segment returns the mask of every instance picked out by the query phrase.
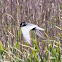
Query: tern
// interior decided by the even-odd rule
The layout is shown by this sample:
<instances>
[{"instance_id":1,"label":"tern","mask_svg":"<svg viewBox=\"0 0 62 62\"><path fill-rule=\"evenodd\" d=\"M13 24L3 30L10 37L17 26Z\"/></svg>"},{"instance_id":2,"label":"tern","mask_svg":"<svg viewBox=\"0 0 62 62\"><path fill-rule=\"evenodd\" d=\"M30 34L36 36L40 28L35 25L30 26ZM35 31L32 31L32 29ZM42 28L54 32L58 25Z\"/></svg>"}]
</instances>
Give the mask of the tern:
<instances>
[{"instance_id":1,"label":"tern","mask_svg":"<svg viewBox=\"0 0 62 62\"><path fill-rule=\"evenodd\" d=\"M39 30L45 31L44 30L44 29L37 26L37 25L29 23L22 22L20 25L21 29L21 32L23 36L27 43L28 42L31 46L31 42L30 33L28 33L32 30L36 32L35 33L39 36L42 37L41 32Z\"/></svg>"}]
</instances>

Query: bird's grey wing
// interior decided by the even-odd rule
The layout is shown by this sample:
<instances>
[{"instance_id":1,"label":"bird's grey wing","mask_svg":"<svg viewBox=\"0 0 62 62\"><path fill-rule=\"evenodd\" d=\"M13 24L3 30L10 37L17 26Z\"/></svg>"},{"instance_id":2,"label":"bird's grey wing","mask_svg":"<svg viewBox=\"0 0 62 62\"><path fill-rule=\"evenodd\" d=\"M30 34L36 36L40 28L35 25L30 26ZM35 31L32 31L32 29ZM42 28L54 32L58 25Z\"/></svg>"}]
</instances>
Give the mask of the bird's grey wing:
<instances>
[{"instance_id":1,"label":"bird's grey wing","mask_svg":"<svg viewBox=\"0 0 62 62\"><path fill-rule=\"evenodd\" d=\"M35 30L34 33L39 36L39 37L44 38L44 36L39 30Z\"/></svg>"},{"instance_id":2,"label":"bird's grey wing","mask_svg":"<svg viewBox=\"0 0 62 62\"><path fill-rule=\"evenodd\" d=\"M24 38L26 41L27 42L31 45L31 41L30 37L29 30L24 27L22 27L21 30L22 33Z\"/></svg>"},{"instance_id":3,"label":"bird's grey wing","mask_svg":"<svg viewBox=\"0 0 62 62\"><path fill-rule=\"evenodd\" d=\"M33 29L35 26L37 30L41 30L44 31L44 29L37 26L37 25L29 23L25 23L28 25L26 26L30 28L27 29Z\"/></svg>"},{"instance_id":4,"label":"bird's grey wing","mask_svg":"<svg viewBox=\"0 0 62 62\"><path fill-rule=\"evenodd\" d=\"M24 27L29 31L36 27L36 25L30 25L28 26L28 25Z\"/></svg>"}]
</instances>

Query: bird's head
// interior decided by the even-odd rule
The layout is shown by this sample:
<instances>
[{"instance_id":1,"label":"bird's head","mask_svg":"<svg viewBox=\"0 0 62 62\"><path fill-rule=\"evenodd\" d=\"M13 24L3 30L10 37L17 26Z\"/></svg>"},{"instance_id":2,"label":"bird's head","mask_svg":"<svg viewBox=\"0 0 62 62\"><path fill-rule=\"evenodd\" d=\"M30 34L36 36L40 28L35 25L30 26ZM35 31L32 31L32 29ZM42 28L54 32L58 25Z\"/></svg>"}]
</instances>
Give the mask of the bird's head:
<instances>
[{"instance_id":1,"label":"bird's head","mask_svg":"<svg viewBox=\"0 0 62 62\"><path fill-rule=\"evenodd\" d=\"M24 22L23 21L20 25L20 27L26 26L26 23Z\"/></svg>"}]
</instances>

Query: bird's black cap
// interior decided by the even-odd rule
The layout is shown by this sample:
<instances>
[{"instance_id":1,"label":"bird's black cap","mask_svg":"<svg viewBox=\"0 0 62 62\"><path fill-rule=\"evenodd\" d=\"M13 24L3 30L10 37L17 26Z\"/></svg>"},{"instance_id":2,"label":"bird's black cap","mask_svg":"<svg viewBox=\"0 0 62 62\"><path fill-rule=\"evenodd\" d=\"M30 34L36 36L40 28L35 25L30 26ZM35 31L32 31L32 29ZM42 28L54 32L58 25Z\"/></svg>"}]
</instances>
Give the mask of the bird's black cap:
<instances>
[{"instance_id":1,"label":"bird's black cap","mask_svg":"<svg viewBox=\"0 0 62 62\"><path fill-rule=\"evenodd\" d=\"M20 27L26 26L26 23L24 22L23 21L20 25Z\"/></svg>"}]
</instances>

